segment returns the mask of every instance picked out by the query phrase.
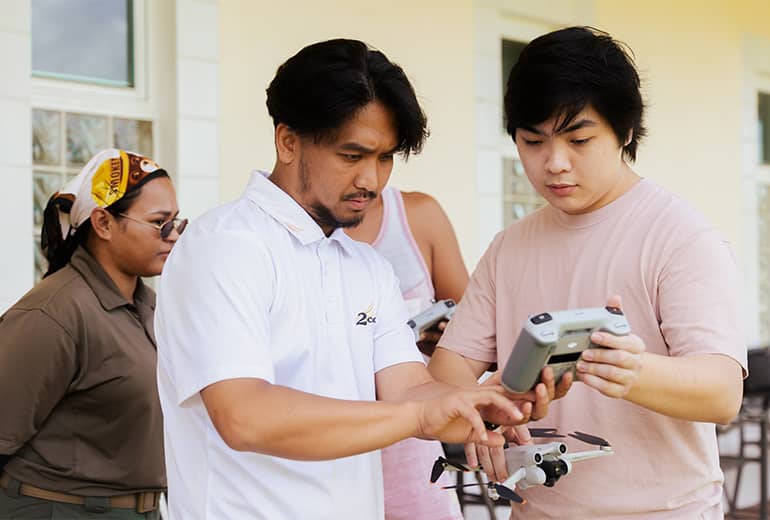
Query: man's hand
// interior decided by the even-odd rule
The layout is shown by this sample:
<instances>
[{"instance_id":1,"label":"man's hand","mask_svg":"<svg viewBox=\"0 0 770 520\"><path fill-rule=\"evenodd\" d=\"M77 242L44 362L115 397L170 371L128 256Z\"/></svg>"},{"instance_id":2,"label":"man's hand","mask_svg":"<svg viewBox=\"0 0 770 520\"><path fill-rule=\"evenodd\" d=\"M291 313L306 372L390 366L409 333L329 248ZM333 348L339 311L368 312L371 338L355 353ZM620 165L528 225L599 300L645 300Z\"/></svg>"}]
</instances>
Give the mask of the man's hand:
<instances>
[{"instance_id":1,"label":"man's hand","mask_svg":"<svg viewBox=\"0 0 770 520\"><path fill-rule=\"evenodd\" d=\"M533 391L521 394L505 392L509 398L519 400L521 409L525 417L521 424L501 430L507 441L520 445L532 443L528 428L522 423L532 420L537 420L545 416L551 401L564 396L572 384L572 373L565 374L556 385L551 367L545 367L541 374L541 382L537 384ZM502 482L509 476L502 446L489 447L472 443L467 443L464 448L467 462L471 466L476 466L480 464L491 481ZM481 386L499 383L502 374L498 371L483 382Z\"/></svg>"},{"instance_id":2,"label":"man's hand","mask_svg":"<svg viewBox=\"0 0 770 520\"><path fill-rule=\"evenodd\" d=\"M427 356L432 356L437 344L441 337L449 320L442 320L435 326L423 331L417 341L417 345L420 351Z\"/></svg>"},{"instance_id":3,"label":"man's hand","mask_svg":"<svg viewBox=\"0 0 770 520\"><path fill-rule=\"evenodd\" d=\"M436 439L449 443L464 443L471 442L494 446L503 446L505 439L501 433L488 431L484 424L482 414L501 420L501 424L511 425L524 421L524 415L514 403L504 395L506 391L500 386L487 386L458 389L435 398L415 402L419 406L417 428L417 436L424 439Z\"/></svg>"},{"instance_id":4,"label":"man's hand","mask_svg":"<svg viewBox=\"0 0 770 520\"><path fill-rule=\"evenodd\" d=\"M625 336L617 336L604 332L596 332L591 335L591 341L606 348L602 349L588 349L583 352L577 364L577 376L580 381L609 397L622 398L627 395L636 382L642 369L642 355L646 348L641 338L633 334ZM621 308L621 298L616 295L609 298L606 305Z\"/></svg>"}]
</instances>

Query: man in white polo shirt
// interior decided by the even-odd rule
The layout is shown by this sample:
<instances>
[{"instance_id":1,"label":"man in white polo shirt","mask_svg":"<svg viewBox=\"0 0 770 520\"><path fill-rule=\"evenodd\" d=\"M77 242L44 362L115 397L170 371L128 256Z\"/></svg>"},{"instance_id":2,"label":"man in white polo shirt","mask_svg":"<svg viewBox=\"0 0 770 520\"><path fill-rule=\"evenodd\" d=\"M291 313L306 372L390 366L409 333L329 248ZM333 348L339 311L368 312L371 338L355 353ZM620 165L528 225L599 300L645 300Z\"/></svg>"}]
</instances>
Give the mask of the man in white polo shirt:
<instances>
[{"instance_id":1,"label":"man in white polo shirt","mask_svg":"<svg viewBox=\"0 0 770 520\"><path fill-rule=\"evenodd\" d=\"M408 317L395 276L388 263L366 244L353 241L340 229L357 224L390 175L394 153L419 152L427 134L425 118L405 73L382 54L355 40L333 40L306 47L280 67L267 92L267 105L275 124L276 163L271 174L255 172L242 198L212 211L195 221L170 256L160 283L155 325L159 354L158 383L164 418L170 513L173 519L377 519L383 517L382 474L378 449L411 436L454 442L474 441L500 446L503 436L485 430L483 420L513 425L544 414L555 390L552 379L527 396L505 396L499 387L458 389L435 382L427 372L406 322Z\"/></svg>"}]
</instances>

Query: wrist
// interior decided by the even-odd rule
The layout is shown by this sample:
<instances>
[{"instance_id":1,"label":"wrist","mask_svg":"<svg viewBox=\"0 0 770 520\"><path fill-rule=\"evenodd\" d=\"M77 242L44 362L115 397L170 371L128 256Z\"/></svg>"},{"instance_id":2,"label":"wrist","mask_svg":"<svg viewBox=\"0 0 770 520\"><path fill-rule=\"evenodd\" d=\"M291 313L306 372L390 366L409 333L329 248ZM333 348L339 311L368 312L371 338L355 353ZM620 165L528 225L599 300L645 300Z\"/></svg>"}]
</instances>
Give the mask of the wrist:
<instances>
[{"instance_id":1,"label":"wrist","mask_svg":"<svg viewBox=\"0 0 770 520\"><path fill-rule=\"evenodd\" d=\"M423 426L422 407L421 403L418 401L406 401L399 404L401 411L399 418L400 424L408 425L408 430L406 433L406 437L417 437L424 438Z\"/></svg>"}]
</instances>

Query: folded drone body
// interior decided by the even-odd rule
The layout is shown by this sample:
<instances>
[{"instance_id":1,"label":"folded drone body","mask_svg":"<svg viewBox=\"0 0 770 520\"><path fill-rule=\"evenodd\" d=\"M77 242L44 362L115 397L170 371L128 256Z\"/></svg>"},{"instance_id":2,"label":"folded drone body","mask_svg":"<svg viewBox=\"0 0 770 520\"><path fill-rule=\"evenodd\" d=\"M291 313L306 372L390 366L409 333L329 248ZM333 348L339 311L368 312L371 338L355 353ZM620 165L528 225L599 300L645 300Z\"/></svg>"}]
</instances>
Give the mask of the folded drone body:
<instances>
[{"instance_id":1,"label":"folded drone body","mask_svg":"<svg viewBox=\"0 0 770 520\"><path fill-rule=\"evenodd\" d=\"M601 438L580 432L573 432L569 436L590 444L596 445L599 449L570 453L566 444L558 441L532 445L512 446L504 450L509 476L506 480L500 483L490 482L486 484L490 498L494 500L502 498L519 503L525 503L524 499L515 492L515 488L524 489L538 485L553 486L561 477L570 473L574 462L612 455L614 451L608 442ZM473 467L439 457L434 464L430 482L436 482L444 470L457 471L484 471L481 467ZM546 437L553 438L564 437L551 428L530 429L532 437ZM467 484L462 487L476 486L481 484ZM458 486L445 486L445 489L452 489Z\"/></svg>"}]
</instances>

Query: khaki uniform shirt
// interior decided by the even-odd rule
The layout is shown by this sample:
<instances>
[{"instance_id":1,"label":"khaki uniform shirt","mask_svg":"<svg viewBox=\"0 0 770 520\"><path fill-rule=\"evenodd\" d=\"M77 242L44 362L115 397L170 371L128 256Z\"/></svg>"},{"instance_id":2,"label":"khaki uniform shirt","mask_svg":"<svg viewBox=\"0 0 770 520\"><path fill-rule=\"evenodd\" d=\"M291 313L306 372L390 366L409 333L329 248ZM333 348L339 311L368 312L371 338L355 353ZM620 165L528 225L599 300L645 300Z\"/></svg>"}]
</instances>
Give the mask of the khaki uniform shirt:
<instances>
[{"instance_id":1,"label":"khaki uniform shirt","mask_svg":"<svg viewBox=\"0 0 770 520\"><path fill-rule=\"evenodd\" d=\"M139 280L132 305L125 299L97 261L80 247L68 265L39 283L0 317L0 454L15 454L4 470L19 481L47 489L86 496L108 496L165 488L162 419L156 384L156 353L153 326L155 294Z\"/></svg>"}]
</instances>

